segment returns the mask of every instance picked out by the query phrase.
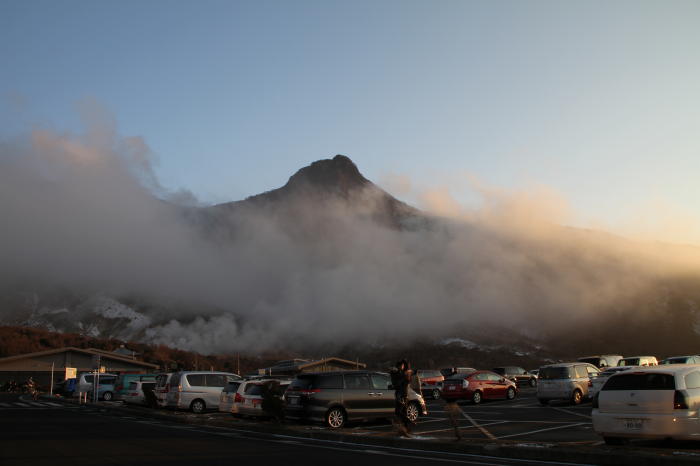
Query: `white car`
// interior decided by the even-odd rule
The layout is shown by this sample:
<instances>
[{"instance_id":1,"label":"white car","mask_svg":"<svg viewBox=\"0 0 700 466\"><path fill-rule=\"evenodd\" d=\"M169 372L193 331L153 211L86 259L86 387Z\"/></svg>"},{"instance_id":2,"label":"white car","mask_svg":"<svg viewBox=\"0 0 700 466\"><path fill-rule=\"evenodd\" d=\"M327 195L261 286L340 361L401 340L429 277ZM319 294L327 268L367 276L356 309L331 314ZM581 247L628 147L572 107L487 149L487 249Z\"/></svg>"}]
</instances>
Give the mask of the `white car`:
<instances>
[{"instance_id":1,"label":"white car","mask_svg":"<svg viewBox=\"0 0 700 466\"><path fill-rule=\"evenodd\" d=\"M585 398L590 398L589 389L592 384L592 380L599 375L599 369L593 365L588 363L576 362L578 363L560 363L543 366L539 369L536 395L540 404L547 406L550 400L568 400L573 404L580 404Z\"/></svg>"},{"instance_id":2,"label":"white car","mask_svg":"<svg viewBox=\"0 0 700 466\"><path fill-rule=\"evenodd\" d=\"M123 397L123 401L127 404L132 404L145 405L146 403L144 392L144 389L153 391L155 389L156 383L155 381L134 381L129 383L129 386L127 392Z\"/></svg>"},{"instance_id":3,"label":"white car","mask_svg":"<svg viewBox=\"0 0 700 466\"><path fill-rule=\"evenodd\" d=\"M698 422L698 411L700 407L700 365L669 365L645 368L637 368L611 376L594 399L592 418L594 431L602 436L607 444L620 444L630 438L700 440L700 422Z\"/></svg>"},{"instance_id":4,"label":"white car","mask_svg":"<svg viewBox=\"0 0 700 466\"><path fill-rule=\"evenodd\" d=\"M608 379L610 377L614 374L636 368L632 366L619 366L617 367L611 367L600 373L598 377L591 379L591 385L589 388L589 396L592 398L597 394Z\"/></svg>"},{"instance_id":5,"label":"white car","mask_svg":"<svg viewBox=\"0 0 700 466\"><path fill-rule=\"evenodd\" d=\"M633 357L627 357L623 358L618 361L617 366L654 366L658 365L657 357L651 356L635 356Z\"/></svg>"}]
</instances>

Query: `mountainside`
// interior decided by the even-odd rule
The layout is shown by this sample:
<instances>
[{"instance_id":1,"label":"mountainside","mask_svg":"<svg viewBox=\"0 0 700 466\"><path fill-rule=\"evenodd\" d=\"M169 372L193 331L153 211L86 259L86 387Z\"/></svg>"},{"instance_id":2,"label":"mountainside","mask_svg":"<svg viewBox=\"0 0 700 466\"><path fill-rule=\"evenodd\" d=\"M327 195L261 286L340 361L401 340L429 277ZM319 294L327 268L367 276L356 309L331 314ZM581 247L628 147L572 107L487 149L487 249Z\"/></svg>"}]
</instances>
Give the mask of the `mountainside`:
<instances>
[{"instance_id":1,"label":"mountainside","mask_svg":"<svg viewBox=\"0 0 700 466\"><path fill-rule=\"evenodd\" d=\"M0 323L130 341L148 341L207 353L252 352L274 349L307 354L336 354L377 360L400 351L421 357L417 347L437 356L425 363L457 363L450 354L487 361L508 358L535 362L587 353L694 353L700 344L700 255L696 248L661 244L643 244L612 235L542 222L526 211L481 211L468 218L450 219L436 217L401 202L365 178L349 158L339 155L299 169L283 187L242 200L208 207L183 207L157 199L133 183L126 192L107 172L102 180L72 180L70 187L52 183L34 191L32 209L13 209L7 224L18 231L3 243L8 260L0 271ZM50 213L35 210L44 204L51 207ZM99 194L88 195L93 186L101 188Z\"/></svg>"}]
</instances>

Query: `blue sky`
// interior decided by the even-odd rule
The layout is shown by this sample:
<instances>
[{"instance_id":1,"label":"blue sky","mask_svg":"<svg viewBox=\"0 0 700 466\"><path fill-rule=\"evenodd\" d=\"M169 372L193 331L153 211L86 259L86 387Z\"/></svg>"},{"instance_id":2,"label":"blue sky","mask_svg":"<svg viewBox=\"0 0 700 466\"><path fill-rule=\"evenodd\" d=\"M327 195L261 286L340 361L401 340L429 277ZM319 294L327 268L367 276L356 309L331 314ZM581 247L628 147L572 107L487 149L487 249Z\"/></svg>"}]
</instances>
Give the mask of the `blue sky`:
<instances>
[{"instance_id":1,"label":"blue sky","mask_svg":"<svg viewBox=\"0 0 700 466\"><path fill-rule=\"evenodd\" d=\"M0 5L0 137L11 137L37 124L63 131L80 131L76 104L89 96L112 111L122 135L143 135L158 159L157 174L165 187L189 189L206 203L238 199L282 185L294 171L312 161L342 153L351 157L369 179L380 181L393 174L405 175L418 185L446 187L459 201L471 202L463 175L468 173L493 186L514 190L542 184L561 194L582 219L597 219L618 226L635 211L644 217L646 204L677 213L695 226L700 199L700 4L696 1L325 1L3 1Z\"/></svg>"}]
</instances>

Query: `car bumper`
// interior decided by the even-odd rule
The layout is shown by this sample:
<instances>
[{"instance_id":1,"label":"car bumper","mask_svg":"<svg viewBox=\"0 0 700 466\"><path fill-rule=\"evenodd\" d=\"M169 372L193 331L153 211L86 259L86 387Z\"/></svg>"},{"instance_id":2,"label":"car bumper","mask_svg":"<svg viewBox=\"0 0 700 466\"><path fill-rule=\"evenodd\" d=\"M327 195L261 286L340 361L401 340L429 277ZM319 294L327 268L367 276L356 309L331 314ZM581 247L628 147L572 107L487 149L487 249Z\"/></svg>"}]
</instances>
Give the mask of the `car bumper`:
<instances>
[{"instance_id":1,"label":"car bumper","mask_svg":"<svg viewBox=\"0 0 700 466\"><path fill-rule=\"evenodd\" d=\"M700 440L700 419L697 411L689 411L670 414L624 413L601 413L598 409L594 409L592 414L593 428L596 433L605 437L614 437L660 439Z\"/></svg>"}]
</instances>

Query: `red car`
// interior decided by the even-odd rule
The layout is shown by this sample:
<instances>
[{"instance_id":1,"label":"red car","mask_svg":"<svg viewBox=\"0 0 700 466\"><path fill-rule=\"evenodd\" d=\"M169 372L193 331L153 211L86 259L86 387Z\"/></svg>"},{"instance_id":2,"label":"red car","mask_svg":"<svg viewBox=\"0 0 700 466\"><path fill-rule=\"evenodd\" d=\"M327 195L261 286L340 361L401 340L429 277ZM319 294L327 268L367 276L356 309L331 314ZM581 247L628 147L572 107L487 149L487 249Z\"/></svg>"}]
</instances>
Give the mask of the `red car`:
<instances>
[{"instance_id":1,"label":"red car","mask_svg":"<svg viewBox=\"0 0 700 466\"><path fill-rule=\"evenodd\" d=\"M428 395L434 399L439 399L441 394L442 385L445 378L439 370L418 370L417 373L421 383L421 389L424 396Z\"/></svg>"},{"instance_id":2,"label":"red car","mask_svg":"<svg viewBox=\"0 0 700 466\"><path fill-rule=\"evenodd\" d=\"M493 399L505 399L512 400L518 395L518 389L516 384L500 375L490 371L476 371L468 374L456 374L450 378L446 379L443 384L442 397L448 401L465 400L470 400L476 404L481 403L482 400Z\"/></svg>"}]
</instances>

